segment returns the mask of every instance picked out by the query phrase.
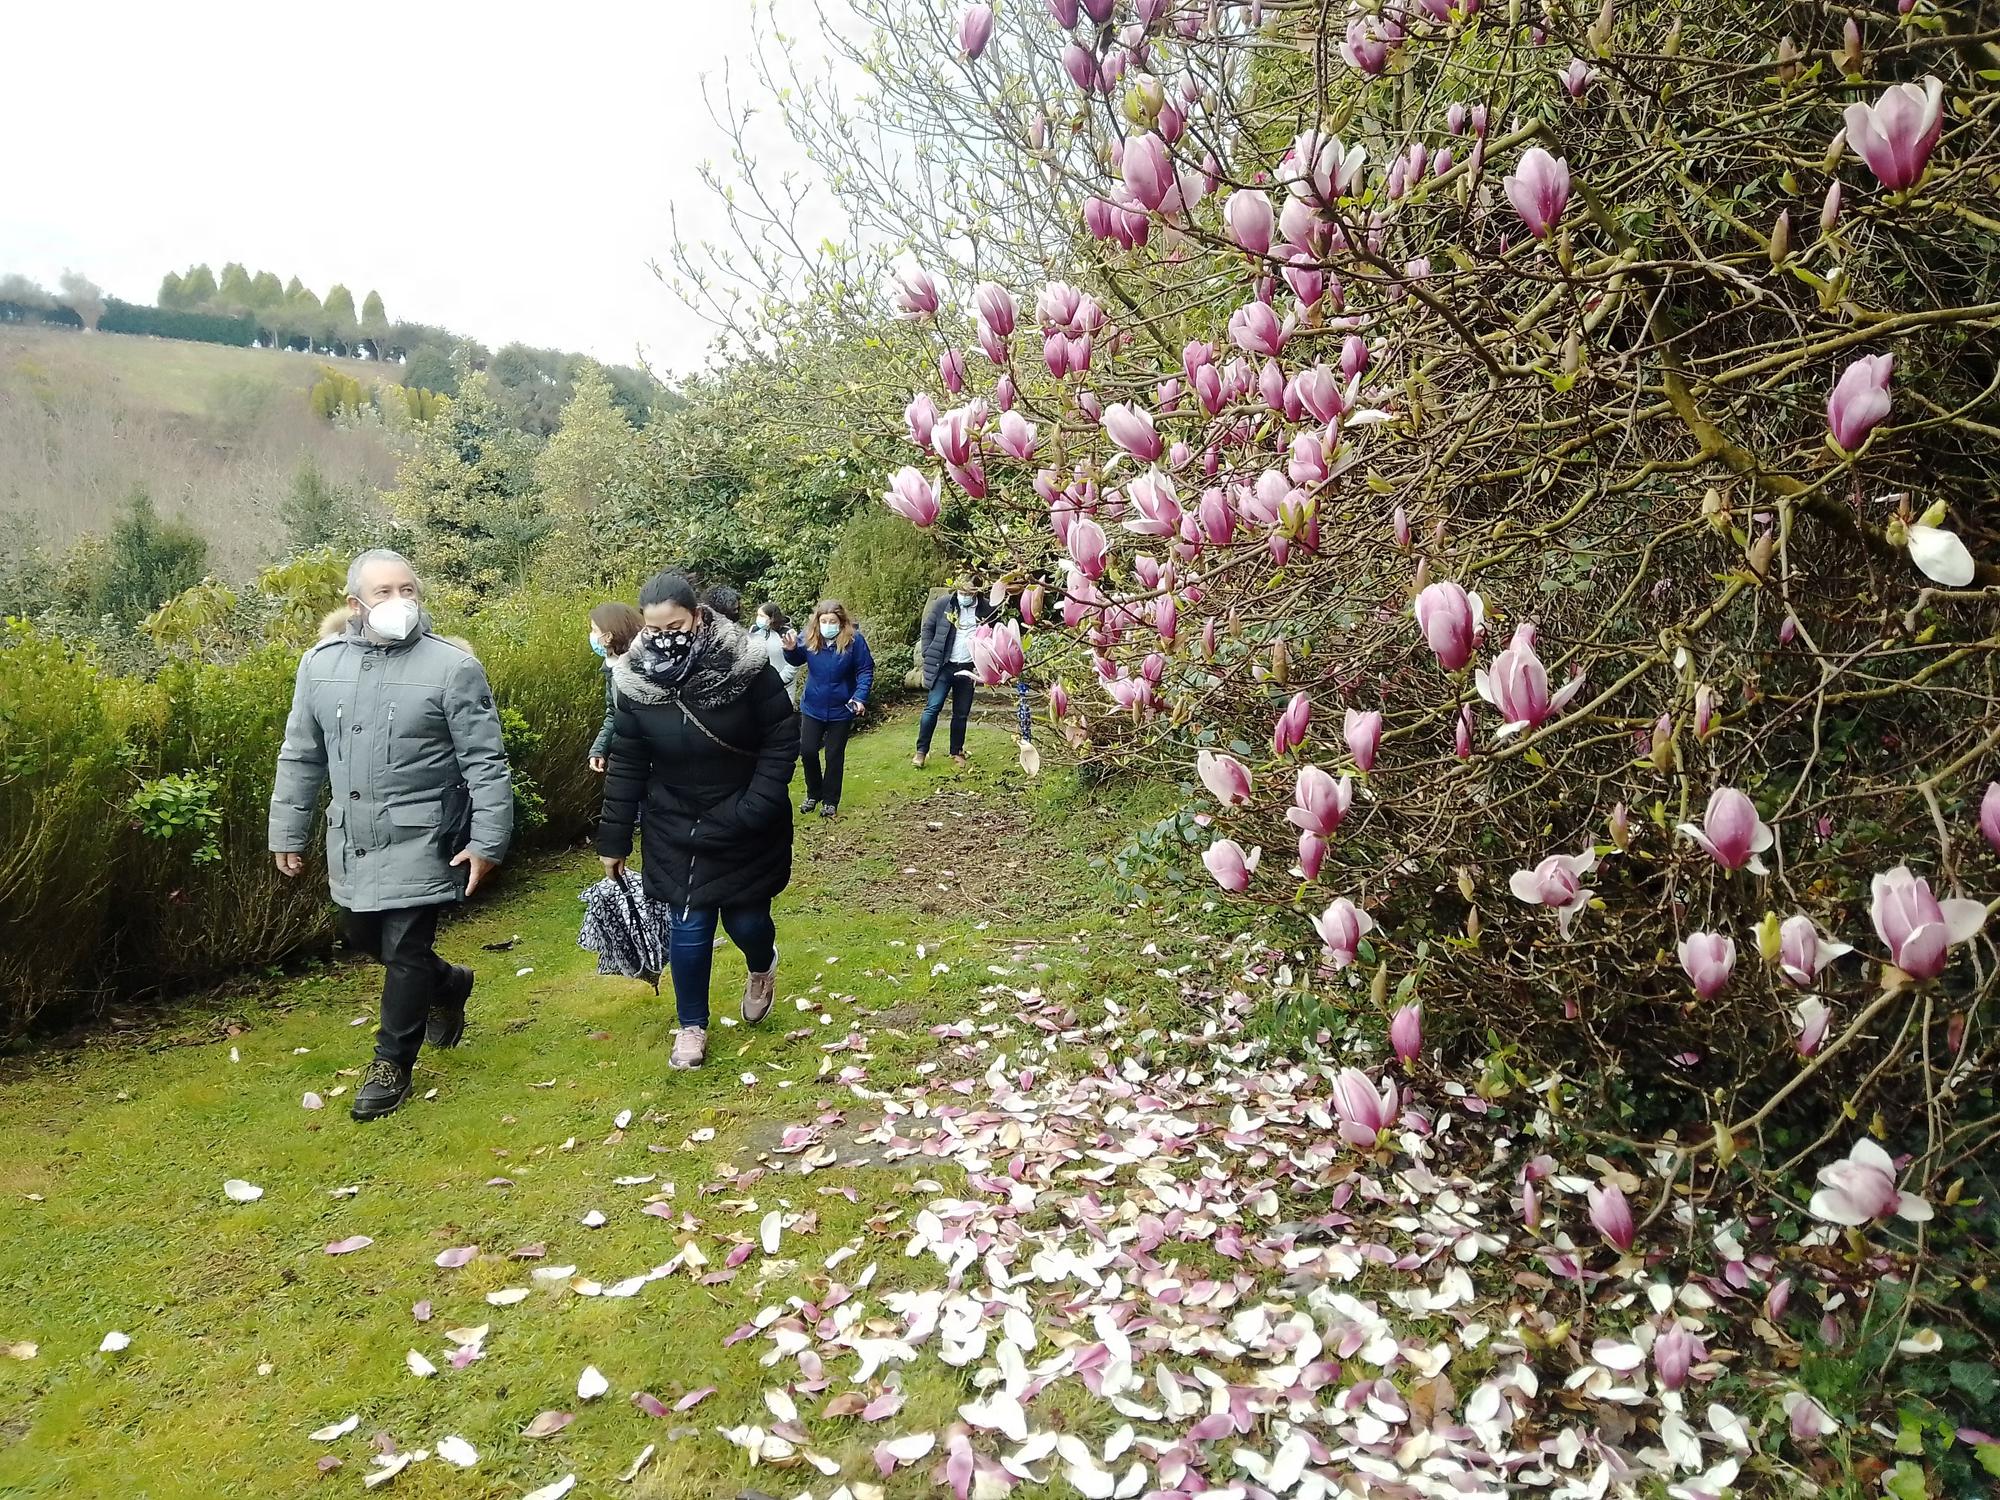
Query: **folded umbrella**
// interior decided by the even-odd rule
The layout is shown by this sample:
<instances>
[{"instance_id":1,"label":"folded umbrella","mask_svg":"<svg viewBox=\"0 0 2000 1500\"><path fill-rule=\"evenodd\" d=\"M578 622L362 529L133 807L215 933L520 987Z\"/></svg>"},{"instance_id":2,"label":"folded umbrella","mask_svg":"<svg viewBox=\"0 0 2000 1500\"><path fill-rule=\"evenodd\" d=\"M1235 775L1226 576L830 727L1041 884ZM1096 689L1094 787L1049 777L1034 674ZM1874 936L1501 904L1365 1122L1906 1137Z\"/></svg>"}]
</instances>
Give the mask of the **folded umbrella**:
<instances>
[{"instance_id":1,"label":"folded umbrella","mask_svg":"<svg viewBox=\"0 0 2000 1500\"><path fill-rule=\"evenodd\" d=\"M579 948L598 954L598 974L637 978L651 984L658 993L660 977L667 967L668 925L666 914L626 879L604 878L579 894L586 911L579 934Z\"/></svg>"}]
</instances>

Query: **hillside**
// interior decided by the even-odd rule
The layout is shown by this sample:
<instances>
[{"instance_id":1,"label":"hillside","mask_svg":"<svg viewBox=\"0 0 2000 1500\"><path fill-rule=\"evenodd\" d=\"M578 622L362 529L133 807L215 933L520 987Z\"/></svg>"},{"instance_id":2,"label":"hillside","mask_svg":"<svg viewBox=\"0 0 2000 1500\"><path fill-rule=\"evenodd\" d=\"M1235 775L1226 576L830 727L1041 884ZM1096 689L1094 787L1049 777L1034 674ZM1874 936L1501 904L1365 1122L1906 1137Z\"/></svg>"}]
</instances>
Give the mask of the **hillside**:
<instances>
[{"instance_id":1,"label":"hillside","mask_svg":"<svg viewBox=\"0 0 2000 1500\"><path fill-rule=\"evenodd\" d=\"M273 351L32 327L0 328L0 517L42 546L60 547L107 525L115 509L136 487L148 490L164 514L183 516L208 535L219 570L241 576L269 557L283 537L277 508L306 454L336 483L382 486L393 481L396 457L387 445L369 433L336 430L309 411L306 396L327 360ZM395 381L397 370L343 360L340 368L366 382Z\"/></svg>"}]
</instances>

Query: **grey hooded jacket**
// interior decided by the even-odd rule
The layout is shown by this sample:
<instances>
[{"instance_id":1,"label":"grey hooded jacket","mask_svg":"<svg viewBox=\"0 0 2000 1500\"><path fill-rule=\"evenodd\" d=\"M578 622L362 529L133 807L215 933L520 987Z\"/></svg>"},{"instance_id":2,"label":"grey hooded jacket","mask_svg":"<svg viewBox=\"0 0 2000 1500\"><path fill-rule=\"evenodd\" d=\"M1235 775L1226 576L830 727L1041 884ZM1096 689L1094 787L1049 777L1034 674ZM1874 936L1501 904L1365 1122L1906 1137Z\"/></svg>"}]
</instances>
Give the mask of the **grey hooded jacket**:
<instances>
[{"instance_id":1,"label":"grey hooded jacket","mask_svg":"<svg viewBox=\"0 0 2000 1500\"><path fill-rule=\"evenodd\" d=\"M463 782L471 803L471 850L496 862L506 857L512 833L513 802L499 719L483 669L475 657L430 632L428 619L408 641L378 645L355 626L308 649L300 664L270 805L269 846L273 852L305 852L322 788L331 783L331 800L326 812L329 881L334 902L351 911L368 912L453 902L463 896L467 868L452 869L437 840L448 794Z\"/></svg>"}]
</instances>

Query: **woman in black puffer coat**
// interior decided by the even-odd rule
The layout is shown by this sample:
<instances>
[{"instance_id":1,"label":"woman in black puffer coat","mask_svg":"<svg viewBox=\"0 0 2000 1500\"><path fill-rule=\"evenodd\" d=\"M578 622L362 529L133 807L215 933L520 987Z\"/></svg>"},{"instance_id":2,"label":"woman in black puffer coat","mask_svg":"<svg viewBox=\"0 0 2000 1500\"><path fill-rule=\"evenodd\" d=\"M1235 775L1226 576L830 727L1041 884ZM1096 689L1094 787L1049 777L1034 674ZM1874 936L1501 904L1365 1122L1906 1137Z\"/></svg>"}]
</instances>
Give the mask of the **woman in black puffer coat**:
<instances>
[{"instance_id":1,"label":"woman in black puffer coat","mask_svg":"<svg viewBox=\"0 0 2000 1500\"><path fill-rule=\"evenodd\" d=\"M645 893L670 916L669 960L679 1024L670 1064L677 1068L697 1067L704 1061L714 938L718 920L744 954L750 972L742 1004L743 1020L754 1023L769 1013L775 994L776 951L771 902L790 880L792 830L788 788L798 748L797 715L764 647L737 625L698 603L694 586L679 572L662 572L641 589L640 601L646 627L613 670L614 726L597 847L608 875L622 879L637 823L643 840Z\"/></svg>"}]
</instances>

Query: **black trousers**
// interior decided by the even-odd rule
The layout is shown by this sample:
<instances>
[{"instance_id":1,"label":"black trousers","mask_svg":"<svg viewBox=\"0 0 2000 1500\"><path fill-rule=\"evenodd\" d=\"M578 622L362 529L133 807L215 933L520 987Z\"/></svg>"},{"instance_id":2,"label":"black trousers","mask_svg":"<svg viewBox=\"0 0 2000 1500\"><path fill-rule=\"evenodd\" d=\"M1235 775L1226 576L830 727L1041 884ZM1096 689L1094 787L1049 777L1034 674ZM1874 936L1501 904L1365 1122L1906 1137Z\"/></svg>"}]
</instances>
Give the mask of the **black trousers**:
<instances>
[{"instance_id":1,"label":"black trousers","mask_svg":"<svg viewBox=\"0 0 2000 1500\"><path fill-rule=\"evenodd\" d=\"M375 1055L407 1068L414 1064L422 1044L430 1009L452 967L435 952L434 944L441 906L428 905L387 911L359 913L343 911L343 935L349 946L384 965L385 970Z\"/></svg>"},{"instance_id":2,"label":"black trousers","mask_svg":"<svg viewBox=\"0 0 2000 1500\"><path fill-rule=\"evenodd\" d=\"M852 719L826 723L807 714L800 714L800 744L807 798L823 803L837 804L841 797L845 749L853 724ZM821 764L822 745L825 759L824 770Z\"/></svg>"}]
</instances>

